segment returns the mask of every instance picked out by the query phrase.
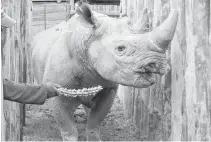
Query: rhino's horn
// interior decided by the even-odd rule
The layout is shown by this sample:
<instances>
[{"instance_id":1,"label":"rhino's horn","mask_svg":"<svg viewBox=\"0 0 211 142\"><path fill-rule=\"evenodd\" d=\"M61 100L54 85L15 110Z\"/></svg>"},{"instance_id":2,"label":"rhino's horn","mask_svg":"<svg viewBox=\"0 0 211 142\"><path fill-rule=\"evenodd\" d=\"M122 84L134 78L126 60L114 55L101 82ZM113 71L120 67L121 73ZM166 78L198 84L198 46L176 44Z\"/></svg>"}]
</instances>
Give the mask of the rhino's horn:
<instances>
[{"instance_id":1,"label":"rhino's horn","mask_svg":"<svg viewBox=\"0 0 211 142\"><path fill-rule=\"evenodd\" d=\"M166 48L167 50L169 44L173 38L175 31L178 19L178 12L176 10L172 10L168 17L160 26L156 28L152 31L149 34L149 40L158 48L163 49L161 50L166 51Z\"/></svg>"}]
</instances>

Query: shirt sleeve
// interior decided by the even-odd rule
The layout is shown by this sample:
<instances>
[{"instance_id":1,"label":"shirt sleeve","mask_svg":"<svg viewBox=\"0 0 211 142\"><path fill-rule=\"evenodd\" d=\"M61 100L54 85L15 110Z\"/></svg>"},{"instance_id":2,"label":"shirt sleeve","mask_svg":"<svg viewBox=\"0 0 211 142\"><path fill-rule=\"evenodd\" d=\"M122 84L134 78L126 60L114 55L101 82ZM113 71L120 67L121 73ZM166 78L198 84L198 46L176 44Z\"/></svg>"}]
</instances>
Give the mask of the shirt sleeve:
<instances>
[{"instance_id":1,"label":"shirt sleeve","mask_svg":"<svg viewBox=\"0 0 211 142\"><path fill-rule=\"evenodd\" d=\"M47 92L44 86L37 86L27 85L19 83L15 83L15 82L4 79L3 82L3 91L4 99L21 103L28 104L44 104L47 98Z\"/></svg>"}]
</instances>

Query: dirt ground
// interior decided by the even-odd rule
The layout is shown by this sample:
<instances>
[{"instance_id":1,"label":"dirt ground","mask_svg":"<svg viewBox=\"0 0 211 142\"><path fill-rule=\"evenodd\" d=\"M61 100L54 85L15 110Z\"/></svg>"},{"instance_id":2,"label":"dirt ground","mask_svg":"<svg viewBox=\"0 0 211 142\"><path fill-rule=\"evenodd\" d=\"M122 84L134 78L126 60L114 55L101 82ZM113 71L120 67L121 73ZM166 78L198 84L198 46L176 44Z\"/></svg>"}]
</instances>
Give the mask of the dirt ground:
<instances>
[{"instance_id":1,"label":"dirt ground","mask_svg":"<svg viewBox=\"0 0 211 142\"><path fill-rule=\"evenodd\" d=\"M29 105L28 107L27 105L26 118L26 124L24 128L24 141L61 141L62 139L58 128L52 116L50 115L49 110L46 109L46 105L39 106L33 105ZM123 113L123 107L118 97L116 97L115 101L111 110L104 121L102 122L100 132L102 141L137 141L141 139L138 137L138 133L129 121L124 118ZM77 126L79 134L79 141L86 141L85 130L86 118L86 114L84 110L80 105L79 107L75 113L75 121L77 124Z\"/></svg>"}]
</instances>

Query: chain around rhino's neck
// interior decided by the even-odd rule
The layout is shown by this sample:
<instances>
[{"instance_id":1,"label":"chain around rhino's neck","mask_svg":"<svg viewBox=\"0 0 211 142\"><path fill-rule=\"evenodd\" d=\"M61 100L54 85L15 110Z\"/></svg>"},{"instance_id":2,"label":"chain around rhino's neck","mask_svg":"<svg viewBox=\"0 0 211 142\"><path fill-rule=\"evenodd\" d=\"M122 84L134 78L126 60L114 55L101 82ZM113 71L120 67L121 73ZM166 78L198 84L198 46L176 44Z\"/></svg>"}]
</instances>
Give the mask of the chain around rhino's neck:
<instances>
[{"instance_id":1,"label":"chain around rhino's neck","mask_svg":"<svg viewBox=\"0 0 211 142\"><path fill-rule=\"evenodd\" d=\"M77 68L83 71L83 78L87 76L89 76L89 78L101 78L101 77L92 65L94 65L90 62L92 62L89 57L88 52L89 47L93 40L95 40L95 29L90 26L86 26L77 21L72 20L68 21L68 26L69 28L63 32L71 33L71 34L67 34L68 50L71 58L74 58L76 61L78 65ZM69 36L71 35L71 37ZM99 83L98 85L100 85Z\"/></svg>"}]
</instances>

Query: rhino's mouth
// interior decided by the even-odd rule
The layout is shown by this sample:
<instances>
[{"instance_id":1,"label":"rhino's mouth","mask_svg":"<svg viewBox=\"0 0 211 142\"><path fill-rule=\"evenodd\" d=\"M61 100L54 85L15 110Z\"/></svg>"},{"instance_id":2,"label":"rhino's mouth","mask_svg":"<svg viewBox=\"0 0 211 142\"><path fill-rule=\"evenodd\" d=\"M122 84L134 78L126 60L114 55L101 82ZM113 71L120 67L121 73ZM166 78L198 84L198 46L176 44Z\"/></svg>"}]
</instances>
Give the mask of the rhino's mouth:
<instances>
[{"instance_id":1,"label":"rhino's mouth","mask_svg":"<svg viewBox=\"0 0 211 142\"><path fill-rule=\"evenodd\" d=\"M144 68L140 69L136 69L134 72L138 74L149 74L147 75L154 74L162 74L159 72L155 72L154 70L154 72L146 69Z\"/></svg>"},{"instance_id":2,"label":"rhino's mouth","mask_svg":"<svg viewBox=\"0 0 211 142\"><path fill-rule=\"evenodd\" d=\"M138 78L142 80L144 79L148 85L145 86L148 86L153 85L156 81L156 76L158 75L162 75L162 74L156 66L155 64L149 64L145 66L144 66L134 69L135 74L136 74L141 77ZM137 79L136 81L138 81Z\"/></svg>"},{"instance_id":3,"label":"rhino's mouth","mask_svg":"<svg viewBox=\"0 0 211 142\"><path fill-rule=\"evenodd\" d=\"M145 74L149 75L154 74L163 74L161 73L160 73L156 67L154 67L147 65L148 66L141 67L137 69L134 70L135 73L140 74Z\"/></svg>"}]
</instances>

